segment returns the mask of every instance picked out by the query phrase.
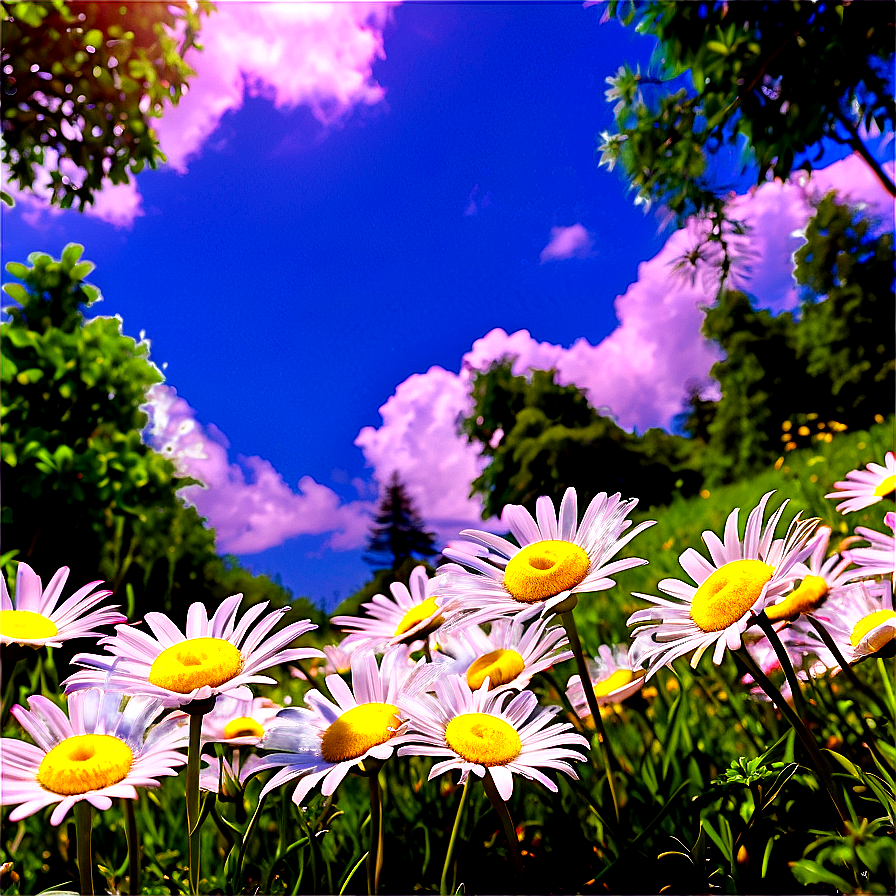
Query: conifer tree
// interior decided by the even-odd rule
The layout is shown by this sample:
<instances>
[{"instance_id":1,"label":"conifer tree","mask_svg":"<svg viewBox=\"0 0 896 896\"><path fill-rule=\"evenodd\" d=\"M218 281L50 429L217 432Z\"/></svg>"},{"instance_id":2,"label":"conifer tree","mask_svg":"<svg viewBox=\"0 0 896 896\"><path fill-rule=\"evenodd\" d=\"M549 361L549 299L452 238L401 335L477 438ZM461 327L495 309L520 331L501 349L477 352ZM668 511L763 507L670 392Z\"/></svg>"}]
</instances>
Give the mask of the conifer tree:
<instances>
[{"instance_id":1,"label":"conifer tree","mask_svg":"<svg viewBox=\"0 0 896 896\"><path fill-rule=\"evenodd\" d=\"M368 541L367 552L364 558L374 568L391 568L394 572L407 560L415 556L424 559L438 554L433 533L426 531L422 520L397 472L393 471L390 480L383 492Z\"/></svg>"}]
</instances>

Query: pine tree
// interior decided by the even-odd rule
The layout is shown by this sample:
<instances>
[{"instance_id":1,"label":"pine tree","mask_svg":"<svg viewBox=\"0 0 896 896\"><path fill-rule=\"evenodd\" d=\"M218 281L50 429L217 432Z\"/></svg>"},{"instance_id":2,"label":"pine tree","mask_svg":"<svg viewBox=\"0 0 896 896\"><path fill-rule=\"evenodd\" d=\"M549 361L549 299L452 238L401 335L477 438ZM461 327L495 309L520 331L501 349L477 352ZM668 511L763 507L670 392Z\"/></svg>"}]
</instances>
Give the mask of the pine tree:
<instances>
[{"instance_id":1,"label":"pine tree","mask_svg":"<svg viewBox=\"0 0 896 896\"><path fill-rule=\"evenodd\" d=\"M383 493L372 527L364 560L376 568L391 568L394 572L407 560L415 556L422 558L432 557L438 554L435 544L435 536L424 529L424 524L397 473L393 471L391 478Z\"/></svg>"}]
</instances>

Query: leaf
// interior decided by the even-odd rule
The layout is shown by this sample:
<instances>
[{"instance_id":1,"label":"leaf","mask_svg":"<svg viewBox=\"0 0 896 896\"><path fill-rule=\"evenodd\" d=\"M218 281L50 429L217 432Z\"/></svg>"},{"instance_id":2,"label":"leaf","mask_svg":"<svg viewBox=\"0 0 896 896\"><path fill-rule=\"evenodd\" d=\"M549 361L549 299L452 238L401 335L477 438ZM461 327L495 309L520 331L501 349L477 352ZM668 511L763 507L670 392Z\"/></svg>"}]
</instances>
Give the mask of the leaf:
<instances>
[{"instance_id":1,"label":"leaf","mask_svg":"<svg viewBox=\"0 0 896 896\"><path fill-rule=\"evenodd\" d=\"M790 863L791 870L797 880L803 884L824 883L832 885L842 892L847 893L854 892L854 887L848 882L816 862L808 859L803 859Z\"/></svg>"},{"instance_id":2,"label":"leaf","mask_svg":"<svg viewBox=\"0 0 896 896\"><path fill-rule=\"evenodd\" d=\"M63 268L68 271L78 262L84 250L84 246L76 243L68 243L63 251L61 261Z\"/></svg>"},{"instance_id":3,"label":"leaf","mask_svg":"<svg viewBox=\"0 0 896 896\"><path fill-rule=\"evenodd\" d=\"M5 283L2 288L11 298L20 303L24 303L28 296L28 293L25 287L19 283Z\"/></svg>"}]
</instances>

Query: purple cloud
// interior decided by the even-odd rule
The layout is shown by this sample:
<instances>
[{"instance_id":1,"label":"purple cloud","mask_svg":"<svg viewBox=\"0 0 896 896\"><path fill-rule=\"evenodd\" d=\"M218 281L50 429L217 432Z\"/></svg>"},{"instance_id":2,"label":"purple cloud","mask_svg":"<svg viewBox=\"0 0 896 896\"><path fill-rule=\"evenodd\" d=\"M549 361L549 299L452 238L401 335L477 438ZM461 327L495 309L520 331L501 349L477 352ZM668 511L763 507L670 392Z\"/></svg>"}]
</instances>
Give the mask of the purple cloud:
<instances>
[{"instance_id":1,"label":"purple cloud","mask_svg":"<svg viewBox=\"0 0 896 896\"><path fill-rule=\"evenodd\" d=\"M157 386L152 389L147 410L150 416L148 441L155 448L172 459L181 475L197 478L204 486L188 486L179 493L216 529L217 549L223 553L252 554L279 544L294 536L329 534L325 547L335 550L353 550L365 545L373 505L366 501L343 502L333 490L306 475L299 480L297 490L292 490L268 460L258 457L246 457L233 464L229 459L227 439L214 426L205 428L196 420L194 409L169 386Z\"/></svg>"},{"instance_id":2,"label":"purple cloud","mask_svg":"<svg viewBox=\"0 0 896 896\"><path fill-rule=\"evenodd\" d=\"M593 237L580 222L567 227L552 227L550 240L540 254L540 263L573 258L585 258L591 256L593 249Z\"/></svg>"}]
</instances>

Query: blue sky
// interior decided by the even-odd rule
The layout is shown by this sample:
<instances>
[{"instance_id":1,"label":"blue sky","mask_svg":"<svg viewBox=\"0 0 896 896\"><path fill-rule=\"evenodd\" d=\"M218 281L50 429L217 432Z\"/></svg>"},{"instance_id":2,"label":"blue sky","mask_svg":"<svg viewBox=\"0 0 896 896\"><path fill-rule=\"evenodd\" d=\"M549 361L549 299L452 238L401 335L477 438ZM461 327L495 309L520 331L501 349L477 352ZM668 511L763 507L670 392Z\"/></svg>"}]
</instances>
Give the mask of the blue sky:
<instances>
[{"instance_id":1,"label":"blue sky","mask_svg":"<svg viewBox=\"0 0 896 896\"><path fill-rule=\"evenodd\" d=\"M208 22L207 59L197 61L193 98L158 128L172 166L143 173L104 217L46 212L27 200L4 214L4 261L38 250L57 255L71 241L83 243L105 299L96 312L121 315L126 334L145 333L170 386L168 428L160 417L158 439L176 453L175 423L216 453L217 500L199 508L234 534L221 548L235 550L255 570L281 575L292 591L331 603L362 585L367 572L358 542L379 479L389 478L390 433L415 409L400 443L433 441L424 417L449 414L438 401L458 386L462 362L477 341L498 328L508 335L480 345L479 359L517 343L550 363L589 366L587 352L611 334L619 322L614 301L639 279L638 265L657 256L669 237L634 203L618 176L596 166L596 135L613 124L604 81L624 62L647 64L654 43L601 19L602 7L560 3L337 5L338 22L278 21L286 4L223 4L220 23ZM408 461L409 482L440 534L476 518L436 508L426 495L447 489L452 466L418 481ZM621 402L613 411L629 426L664 425L684 389L685 374L676 370L663 410L626 418ZM227 27L246 35L244 60L227 50ZM238 531L249 506L259 518L252 537ZM208 117L213 98L230 96L223 117ZM291 537L275 543L278 513ZM188 141L190 115L197 116L200 138ZM379 414L391 396L394 425ZM712 358L709 351L696 367L705 373ZM319 49L319 69L304 71ZM327 529L327 512L343 521ZM367 442L354 444L366 426Z\"/></svg>"}]
</instances>

